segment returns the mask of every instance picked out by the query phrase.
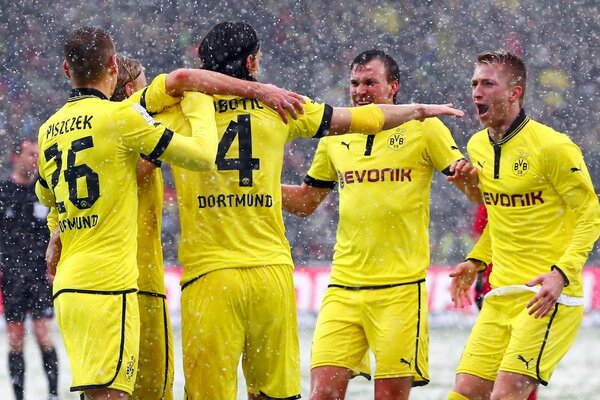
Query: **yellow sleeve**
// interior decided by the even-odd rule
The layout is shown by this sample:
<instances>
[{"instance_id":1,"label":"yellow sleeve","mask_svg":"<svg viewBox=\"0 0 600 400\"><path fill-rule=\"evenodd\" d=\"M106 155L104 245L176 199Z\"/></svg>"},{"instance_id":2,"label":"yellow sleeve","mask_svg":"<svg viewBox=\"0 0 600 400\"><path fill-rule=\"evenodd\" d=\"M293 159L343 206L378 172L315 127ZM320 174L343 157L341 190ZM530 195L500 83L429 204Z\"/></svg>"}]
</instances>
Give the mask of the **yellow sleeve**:
<instances>
[{"instance_id":1,"label":"yellow sleeve","mask_svg":"<svg viewBox=\"0 0 600 400\"><path fill-rule=\"evenodd\" d=\"M318 138L326 136L330 127L333 110L333 108L326 104L317 103L308 98L305 98L306 102L304 106L304 113L298 115L298 120L290 119L288 125L288 141L290 141L300 137L309 138L311 137Z\"/></svg>"},{"instance_id":2,"label":"yellow sleeve","mask_svg":"<svg viewBox=\"0 0 600 400\"><path fill-rule=\"evenodd\" d=\"M423 135L427 144L428 152L432 165L440 172L447 170L450 165L455 161L465 158L458 147L449 129L443 123L439 118L428 118L420 124L424 131Z\"/></svg>"},{"instance_id":3,"label":"yellow sleeve","mask_svg":"<svg viewBox=\"0 0 600 400\"><path fill-rule=\"evenodd\" d=\"M167 94L166 81L167 74L160 74L151 81L150 85L132 94L130 98L124 101L128 101L140 104L151 114L155 114L160 112L166 108L178 103L181 101L181 97L174 97Z\"/></svg>"},{"instance_id":4,"label":"yellow sleeve","mask_svg":"<svg viewBox=\"0 0 600 400\"><path fill-rule=\"evenodd\" d=\"M181 103L181 109L185 116L189 120L192 130L192 137L185 137L178 135L174 135L168 147L160 158L185 168L189 156L187 151L188 141L193 140L200 151L195 162L198 165L193 170L209 170L214 167L216 157L218 141L217 129L213 101L213 97L208 95L196 92L186 92Z\"/></svg>"},{"instance_id":5,"label":"yellow sleeve","mask_svg":"<svg viewBox=\"0 0 600 400\"><path fill-rule=\"evenodd\" d=\"M50 234L51 235L58 226L58 215L57 208L55 207L51 207L49 212L47 216L47 224Z\"/></svg>"},{"instance_id":6,"label":"yellow sleeve","mask_svg":"<svg viewBox=\"0 0 600 400\"><path fill-rule=\"evenodd\" d=\"M48 185L47 181L40 177L36 183L35 188L35 192L39 200L44 206L49 207L53 207L55 204L55 198L53 193L50 189Z\"/></svg>"},{"instance_id":7,"label":"yellow sleeve","mask_svg":"<svg viewBox=\"0 0 600 400\"><path fill-rule=\"evenodd\" d=\"M307 176L304 181L310 186L322 188L333 188L337 180L337 173L327 153L328 143L328 138L326 137L320 139L312 162L307 174Z\"/></svg>"},{"instance_id":8,"label":"yellow sleeve","mask_svg":"<svg viewBox=\"0 0 600 400\"><path fill-rule=\"evenodd\" d=\"M474 259L482 262L486 264L486 266L492 263L492 253L491 238L489 230L489 225L486 226L479 239L471 251L467 256L466 259Z\"/></svg>"},{"instance_id":9,"label":"yellow sleeve","mask_svg":"<svg viewBox=\"0 0 600 400\"><path fill-rule=\"evenodd\" d=\"M579 275L595 242L600 234L600 205L580 149L570 139L562 142L558 141L545 148L546 155L545 159L548 178L568 207L575 215L575 226L572 237L565 251L556 264L571 282L573 277Z\"/></svg>"}]
</instances>

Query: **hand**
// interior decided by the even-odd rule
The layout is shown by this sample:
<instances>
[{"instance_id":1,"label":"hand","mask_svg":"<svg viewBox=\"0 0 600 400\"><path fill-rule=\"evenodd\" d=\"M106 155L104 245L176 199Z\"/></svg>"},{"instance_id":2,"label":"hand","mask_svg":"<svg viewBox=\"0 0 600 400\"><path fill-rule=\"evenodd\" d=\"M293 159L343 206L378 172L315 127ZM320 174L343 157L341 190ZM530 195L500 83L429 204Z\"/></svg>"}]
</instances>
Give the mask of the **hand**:
<instances>
[{"instance_id":1,"label":"hand","mask_svg":"<svg viewBox=\"0 0 600 400\"><path fill-rule=\"evenodd\" d=\"M53 283L56 272L57 265L60 259L62 249L62 245L59 233L58 227L52 234L47 247L45 255L45 258L47 266L47 278L50 284Z\"/></svg>"},{"instance_id":2,"label":"hand","mask_svg":"<svg viewBox=\"0 0 600 400\"><path fill-rule=\"evenodd\" d=\"M280 88L270 84L263 84L256 98L270 108L278 112L283 122L287 124L288 122L288 118L286 112L290 114L293 119L298 119L298 114L303 114L304 112L303 104L305 103L303 96Z\"/></svg>"},{"instance_id":3,"label":"hand","mask_svg":"<svg viewBox=\"0 0 600 400\"><path fill-rule=\"evenodd\" d=\"M472 305L471 287L473 284L476 278L479 265L474 261L468 260L457 265L454 270L449 276L453 278L450 286L451 298L454 304L457 308L461 308Z\"/></svg>"},{"instance_id":4,"label":"hand","mask_svg":"<svg viewBox=\"0 0 600 400\"><path fill-rule=\"evenodd\" d=\"M478 172L474 165L463 159L458 161L453 162L450 167L450 171L454 174L447 177L447 181L452 183L458 187L467 197L470 201L479 203L483 201L481 192L478 186L479 179L478 176Z\"/></svg>"},{"instance_id":5,"label":"hand","mask_svg":"<svg viewBox=\"0 0 600 400\"><path fill-rule=\"evenodd\" d=\"M461 119L464 115L464 111L455 108L450 102L446 104L422 104L417 111L419 117L416 119L423 120L428 118L446 115L453 116Z\"/></svg>"},{"instance_id":6,"label":"hand","mask_svg":"<svg viewBox=\"0 0 600 400\"><path fill-rule=\"evenodd\" d=\"M553 308L564 287L565 282L564 278L560 272L556 270L538 276L532 280L526 283L526 285L532 287L537 285L541 285L541 288L537 294L528 302L527 307L529 310L529 315L533 315L537 318L545 317Z\"/></svg>"}]
</instances>

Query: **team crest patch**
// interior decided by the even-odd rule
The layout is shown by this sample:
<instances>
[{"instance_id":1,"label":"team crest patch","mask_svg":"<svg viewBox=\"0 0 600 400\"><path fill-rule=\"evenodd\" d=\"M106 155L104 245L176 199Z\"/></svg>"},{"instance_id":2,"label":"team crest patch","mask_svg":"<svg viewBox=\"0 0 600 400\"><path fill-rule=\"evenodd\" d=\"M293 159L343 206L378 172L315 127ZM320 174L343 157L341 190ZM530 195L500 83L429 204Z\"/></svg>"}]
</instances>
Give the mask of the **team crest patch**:
<instances>
[{"instance_id":1,"label":"team crest patch","mask_svg":"<svg viewBox=\"0 0 600 400\"><path fill-rule=\"evenodd\" d=\"M527 158L530 155L521 151L519 155L515 160L513 166L513 170L516 176L522 176L526 174L529 170L529 166Z\"/></svg>"},{"instance_id":2,"label":"team crest patch","mask_svg":"<svg viewBox=\"0 0 600 400\"><path fill-rule=\"evenodd\" d=\"M126 366L125 372L125 376L128 382L130 382L133 378L135 370L135 357L131 355L131 359L128 362Z\"/></svg>"},{"instance_id":3,"label":"team crest patch","mask_svg":"<svg viewBox=\"0 0 600 400\"><path fill-rule=\"evenodd\" d=\"M403 129L397 129L392 133L391 133L387 140L388 145L390 149L396 150L400 148L405 142L406 138L405 137L405 130Z\"/></svg>"}]
</instances>

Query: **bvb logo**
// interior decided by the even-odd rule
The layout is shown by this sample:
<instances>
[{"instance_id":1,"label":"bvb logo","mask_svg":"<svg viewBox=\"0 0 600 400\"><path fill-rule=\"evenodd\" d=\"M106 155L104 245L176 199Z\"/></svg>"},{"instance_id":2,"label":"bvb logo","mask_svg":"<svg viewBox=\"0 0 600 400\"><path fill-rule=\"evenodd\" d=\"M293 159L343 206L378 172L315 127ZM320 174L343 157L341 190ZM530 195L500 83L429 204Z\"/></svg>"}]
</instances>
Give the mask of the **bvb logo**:
<instances>
[{"instance_id":1,"label":"bvb logo","mask_svg":"<svg viewBox=\"0 0 600 400\"><path fill-rule=\"evenodd\" d=\"M131 381L131 380L133 377L135 370L135 357L133 356L131 356L131 358L127 364L126 366L125 373L125 374L127 381Z\"/></svg>"},{"instance_id":2,"label":"bvb logo","mask_svg":"<svg viewBox=\"0 0 600 400\"><path fill-rule=\"evenodd\" d=\"M517 159L515 161L513 165L513 170L516 176L521 176L525 175L528 171L529 167L527 159L528 155L529 154L523 153L521 153Z\"/></svg>"},{"instance_id":3,"label":"bvb logo","mask_svg":"<svg viewBox=\"0 0 600 400\"><path fill-rule=\"evenodd\" d=\"M404 144L406 139L405 140L404 130L402 129L395 133L392 133L388 138L388 145L391 149L396 150L400 148L400 146Z\"/></svg>"}]
</instances>

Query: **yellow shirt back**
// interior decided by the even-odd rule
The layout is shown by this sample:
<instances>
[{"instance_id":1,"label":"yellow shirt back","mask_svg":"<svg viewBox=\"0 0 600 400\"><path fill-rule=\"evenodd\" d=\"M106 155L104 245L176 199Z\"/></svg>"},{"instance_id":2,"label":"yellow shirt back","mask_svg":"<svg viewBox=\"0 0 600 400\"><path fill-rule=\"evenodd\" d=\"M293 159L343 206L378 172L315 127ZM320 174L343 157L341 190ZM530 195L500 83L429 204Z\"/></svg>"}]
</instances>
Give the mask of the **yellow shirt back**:
<instances>
[{"instance_id":1,"label":"yellow shirt back","mask_svg":"<svg viewBox=\"0 0 600 400\"><path fill-rule=\"evenodd\" d=\"M218 269L280 264L292 265L289 244L286 240L281 208L281 192L280 183L285 144L294 138L319 136L328 128L332 109L328 106L307 100L304 113L287 125L283 123L277 113L255 100L226 96L214 96L215 117L217 122L219 141L216 162L216 170L211 172L193 172L173 167L179 205L181 224L181 239L179 251L179 259L184 268L182 280L183 284L205 273Z\"/></svg>"}]
</instances>

